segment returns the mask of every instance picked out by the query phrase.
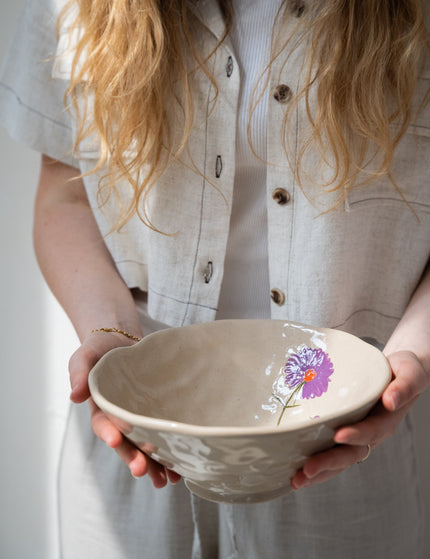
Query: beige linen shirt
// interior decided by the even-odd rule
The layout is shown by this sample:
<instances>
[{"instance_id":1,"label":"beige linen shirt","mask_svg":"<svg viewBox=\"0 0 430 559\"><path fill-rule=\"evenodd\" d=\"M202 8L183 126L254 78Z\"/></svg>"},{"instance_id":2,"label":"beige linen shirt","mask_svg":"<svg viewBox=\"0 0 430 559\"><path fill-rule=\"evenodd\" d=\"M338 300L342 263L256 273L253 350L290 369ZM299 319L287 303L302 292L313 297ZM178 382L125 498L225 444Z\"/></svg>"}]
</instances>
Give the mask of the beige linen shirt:
<instances>
[{"instance_id":1,"label":"beige linen shirt","mask_svg":"<svg viewBox=\"0 0 430 559\"><path fill-rule=\"evenodd\" d=\"M339 200L339 194L323 194L318 184L330 171L319 162L318 153L310 153L305 162L309 177L304 195L288 163L284 150L282 123L285 108L301 86L305 42L298 48L277 58L271 68L267 131L267 191L268 253L272 317L337 328L385 342L400 318L427 264L430 244L430 191L428 165L430 158L430 108L425 108L398 146L393 166L393 175L401 193L385 178L351 190L341 204L329 211ZM100 209L97 200L98 173L85 177L86 188L95 217L120 274L129 287L137 287L148 294L148 311L151 317L171 326L213 320L217 313L230 220L235 170L235 145L240 76L232 46L227 38L209 61L219 89L217 102L213 105L214 87L204 75L196 73L193 84L196 102L195 124L189 141L190 159L171 164L149 196L147 209L154 225L170 235L162 235L149 229L135 216L120 233L108 233L118 217L113 201ZM1 119L13 137L40 151L78 167L85 173L93 167L98 157L97 139L89 138L80 145L77 153L71 153L74 119L63 109L62 98L71 70L70 38L65 27L56 46L55 17L46 0L39 0L24 10L18 39L13 44L0 84ZM193 8L201 23L201 52L210 52L223 33L223 21L216 2L209 0L194 0ZM295 113L293 125L286 131L289 156L293 161L309 127L305 105L300 102ZM417 81L417 104L429 86L430 68L428 63ZM292 8L282 24L288 34L302 16L302 10ZM129 196L129 187L125 184L120 186L124 197ZM54 64L51 57L56 53L64 56Z\"/></svg>"},{"instance_id":2,"label":"beige linen shirt","mask_svg":"<svg viewBox=\"0 0 430 559\"><path fill-rule=\"evenodd\" d=\"M409 418L402 422L396 434L376 449L365 463L356 465L330 481L270 502L253 505L214 504L190 495L183 484L169 485L161 491L154 489L148 477L135 481L114 452L91 432L88 406L72 406L63 447L59 479L61 546L64 559L88 558L121 559L144 556L153 559L261 558L324 559L379 557L394 559L417 558L424 520L418 497L419 491ZM269 273L272 291L271 316L330 326L385 341L401 315L428 261L430 233L430 193L428 175L430 113L426 110L400 144L394 167L395 176L409 204L384 180L349 193L345 204L326 214L306 200L287 164L282 146L281 120L291 90L293 96L300 84L302 52L297 50L294 57L276 62L271 74L267 140L267 200ZM236 119L240 83L236 56L227 40L210 61L220 89L217 106L210 112L213 90L204 78L195 82L199 104L190 149L199 174L178 164L170 169L153 191L149 209L156 226L177 234L168 237L154 233L135 218L122 233L107 235L106 242L126 283L147 292L149 311L154 318L171 325L213 319L217 312L229 226L235 165ZM67 56L52 74L53 58L56 52L55 19L63 0L28 0L0 80L0 119L14 138L39 151L86 170L97 160L97 142L87 141L75 155L71 153L74 123L61 103L71 67ZM211 49L222 31L222 22L214 1L200 0L194 7L206 29L201 48ZM115 208L96 209L97 176L91 175L84 180L100 229L106 233L115 217ZM287 132L292 156L306 129L307 117L303 106L298 106L295 125ZM284 26L296 25L304 3L290 2L298 11L290 13ZM427 89L430 73L427 68L417 84L420 91ZM319 205L331 207L333 200L320 196ZM57 48L64 49L68 40L64 33ZM319 190L310 183L308 190L315 198Z\"/></svg>"}]
</instances>

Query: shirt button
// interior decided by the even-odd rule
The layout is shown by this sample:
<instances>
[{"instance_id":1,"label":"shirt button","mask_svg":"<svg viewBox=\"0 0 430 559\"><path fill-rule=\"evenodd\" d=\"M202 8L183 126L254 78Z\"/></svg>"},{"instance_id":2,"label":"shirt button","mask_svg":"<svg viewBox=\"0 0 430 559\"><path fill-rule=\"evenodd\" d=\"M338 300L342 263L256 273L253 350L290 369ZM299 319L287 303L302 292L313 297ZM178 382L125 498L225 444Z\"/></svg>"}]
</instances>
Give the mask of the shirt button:
<instances>
[{"instance_id":1,"label":"shirt button","mask_svg":"<svg viewBox=\"0 0 430 559\"><path fill-rule=\"evenodd\" d=\"M292 14L296 17L300 17L302 16L304 12L306 7L305 3L301 0L293 0L291 3L291 9L290 7Z\"/></svg>"},{"instance_id":2,"label":"shirt button","mask_svg":"<svg viewBox=\"0 0 430 559\"><path fill-rule=\"evenodd\" d=\"M282 306L285 302L285 296L284 292L277 288L275 288L270 291L271 300L276 304L280 306Z\"/></svg>"},{"instance_id":3,"label":"shirt button","mask_svg":"<svg viewBox=\"0 0 430 559\"><path fill-rule=\"evenodd\" d=\"M215 170L215 174L216 178L220 178L222 171L222 159L221 155L217 155L216 159Z\"/></svg>"},{"instance_id":4,"label":"shirt button","mask_svg":"<svg viewBox=\"0 0 430 559\"><path fill-rule=\"evenodd\" d=\"M233 60L232 56L228 56L227 62L226 65L226 76L230 78L233 72Z\"/></svg>"},{"instance_id":5,"label":"shirt button","mask_svg":"<svg viewBox=\"0 0 430 559\"><path fill-rule=\"evenodd\" d=\"M288 191L282 188L277 188L273 190L272 195L273 200L274 200L280 205L284 205L288 203L290 201L291 197Z\"/></svg>"},{"instance_id":6,"label":"shirt button","mask_svg":"<svg viewBox=\"0 0 430 559\"><path fill-rule=\"evenodd\" d=\"M273 96L277 101L284 104L290 101L292 97L292 93L291 89L288 85L284 84L280 84L274 89Z\"/></svg>"},{"instance_id":7,"label":"shirt button","mask_svg":"<svg viewBox=\"0 0 430 559\"><path fill-rule=\"evenodd\" d=\"M206 266L203 273L204 280L207 285L211 280L213 275L213 262L211 261L209 261Z\"/></svg>"}]
</instances>

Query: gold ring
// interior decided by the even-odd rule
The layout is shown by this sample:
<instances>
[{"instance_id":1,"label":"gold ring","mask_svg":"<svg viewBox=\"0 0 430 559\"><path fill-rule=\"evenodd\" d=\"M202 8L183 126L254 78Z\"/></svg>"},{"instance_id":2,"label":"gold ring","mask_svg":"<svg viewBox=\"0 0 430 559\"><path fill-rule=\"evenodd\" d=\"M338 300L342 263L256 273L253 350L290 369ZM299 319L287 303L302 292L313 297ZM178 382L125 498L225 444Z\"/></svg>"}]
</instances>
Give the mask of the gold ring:
<instances>
[{"instance_id":1,"label":"gold ring","mask_svg":"<svg viewBox=\"0 0 430 559\"><path fill-rule=\"evenodd\" d=\"M357 464L359 464L364 462L369 458L372 449L370 444L367 444L367 453L364 458L358 461Z\"/></svg>"}]
</instances>

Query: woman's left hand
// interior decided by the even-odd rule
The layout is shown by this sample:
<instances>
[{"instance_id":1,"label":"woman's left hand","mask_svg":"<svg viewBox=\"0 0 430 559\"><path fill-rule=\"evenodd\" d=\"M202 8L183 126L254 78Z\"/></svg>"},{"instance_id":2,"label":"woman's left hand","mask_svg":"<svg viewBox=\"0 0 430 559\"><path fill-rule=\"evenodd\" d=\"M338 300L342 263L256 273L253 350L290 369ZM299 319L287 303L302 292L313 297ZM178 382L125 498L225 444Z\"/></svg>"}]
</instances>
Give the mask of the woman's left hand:
<instances>
[{"instance_id":1,"label":"woman's left hand","mask_svg":"<svg viewBox=\"0 0 430 559\"><path fill-rule=\"evenodd\" d=\"M337 445L328 450L311 456L300 470L292 478L291 485L294 490L323 482L335 476L358 462L362 461L368 457L369 452L395 433L398 426L406 415L417 398L430 385L430 371L426 371L422 363L414 353L407 351L399 351L386 356L392 369L393 379L384 392L379 403L364 420L356 424L342 427L335 432L334 439Z\"/></svg>"}]
</instances>

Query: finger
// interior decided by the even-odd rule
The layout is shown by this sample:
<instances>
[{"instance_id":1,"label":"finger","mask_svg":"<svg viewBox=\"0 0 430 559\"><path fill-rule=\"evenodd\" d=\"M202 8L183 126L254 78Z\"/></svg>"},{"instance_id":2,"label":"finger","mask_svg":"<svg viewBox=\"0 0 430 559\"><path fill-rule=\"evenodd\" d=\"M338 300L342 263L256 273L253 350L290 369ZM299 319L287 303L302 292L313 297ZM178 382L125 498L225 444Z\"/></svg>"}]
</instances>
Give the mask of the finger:
<instances>
[{"instance_id":1,"label":"finger","mask_svg":"<svg viewBox=\"0 0 430 559\"><path fill-rule=\"evenodd\" d=\"M148 474L156 488L160 488L165 486L167 482L167 476L162 465L159 464L146 455L130 442L125 439L122 435L100 410L94 413L92 422L93 430L97 436L106 442L118 455L129 468L131 473L135 477L141 477Z\"/></svg>"},{"instance_id":2,"label":"finger","mask_svg":"<svg viewBox=\"0 0 430 559\"><path fill-rule=\"evenodd\" d=\"M377 405L367 418L360 422L352 425L343 426L337 430L334 436L335 443L349 445L366 445L370 443L372 447L376 447L386 439L394 434L399 424L404 418L413 404L414 399L409 404L394 412L387 411L381 403Z\"/></svg>"},{"instance_id":3,"label":"finger","mask_svg":"<svg viewBox=\"0 0 430 559\"><path fill-rule=\"evenodd\" d=\"M90 397L89 403L91 414L91 425L94 433L109 446L115 450L118 455L130 469L131 473L134 477L140 477L148 474L156 488L161 488L166 485L168 477L164 467L146 455L130 442L126 440L118 429L112 424L103 411L101 411ZM171 477L175 480L176 475Z\"/></svg>"},{"instance_id":4,"label":"finger","mask_svg":"<svg viewBox=\"0 0 430 559\"><path fill-rule=\"evenodd\" d=\"M94 433L109 446L114 449L119 447L123 441L123 437L121 433L112 423L103 412L99 409L91 398L89 400L89 404L91 416L91 426Z\"/></svg>"},{"instance_id":5,"label":"finger","mask_svg":"<svg viewBox=\"0 0 430 559\"><path fill-rule=\"evenodd\" d=\"M182 478L181 475L180 475L172 470L166 468L166 471L168 479L171 482L169 483L175 484L179 482Z\"/></svg>"},{"instance_id":6,"label":"finger","mask_svg":"<svg viewBox=\"0 0 430 559\"><path fill-rule=\"evenodd\" d=\"M345 470L341 469L337 470L326 471L321 473L313 478L309 478L301 471L297 472L291 481L291 488L294 490L310 487L317 484L328 480L343 472Z\"/></svg>"},{"instance_id":7,"label":"finger","mask_svg":"<svg viewBox=\"0 0 430 559\"><path fill-rule=\"evenodd\" d=\"M337 475L346 469L366 458L369 450L367 445L363 446L338 445L329 450L310 457L303 466L303 469L296 472L291 481L291 485L293 489L297 489L310 486L327 480Z\"/></svg>"},{"instance_id":8,"label":"finger","mask_svg":"<svg viewBox=\"0 0 430 559\"><path fill-rule=\"evenodd\" d=\"M351 466L362 459L365 455L367 451L367 442L365 446L337 445L326 451L311 456L306 462L303 467L303 472L307 478L311 479L317 477L321 472L328 471L341 471Z\"/></svg>"},{"instance_id":9,"label":"finger","mask_svg":"<svg viewBox=\"0 0 430 559\"><path fill-rule=\"evenodd\" d=\"M165 467L160 464L152 459L148 457L148 474L155 488L163 488L167 483L168 478Z\"/></svg>"},{"instance_id":10,"label":"finger","mask_svg":"<svg viewBox=\"0 0 430 559\"><path fill-rule=\"evenodd\" d=\"M167 475L164 467L146 455L130 442L125 439L123 441L115 450L118 455L129 468L132 475L136 478L138 478L148 474L155 488L163 488L167 483Z\"/></svg>"},{"instance_id":11,"label":"finger","mask_svg":"<svg viewBox=\"0 0 430 559\"><path fill-rule=\"evenodd\" d=\"M162 465L145 454L141 452L142 455L145 456L147 464L147 468L145 472L148 474L156 488L160 488L165 486L168 481L173 484L178 483L182 478L180 475ZM138 474L133 470L132 472L135 477L139 477L145 474Z\"/></svg>"},{"instance_id":12,"label":"finger","mask_svg":"<svg viewBox=\"0 0 430 559\"><path fill-rule=\"evenodd\" d=\"M110 350L117 347L132 345L136 342L123 337L121 334L95 332L85 339L83 343L74 353L71 357L69 363L69 372L72 391L70 396L73 402L80 403L86 400L90 395L88 384L88 376L90 371L102 356Z\"/></svg>"},{"instance_id":13,"label":"finger","mask_svg":"<svg viewBox=\"0 0 430 559\"><path fill-rule=\"evenodd\" d=\"M74 352L69 361L69 370L70 382L72 390L70 397L74 403L81 403L88 399L90 395L88 384L88 376L89 372L99 359L99 355L94 352L91 348L81 346L78 350Z\"/></svg>"},{"instance_id":14,"label":"finger","mask_svg":"<svg viewBox=\"0 0 430 559\"><path fill-rule=\"evenodd\" d=\"M137 478L146 475L149 470L149 465L148 463L150 459L135 446L130 442L125 439L117 448L116 446L115 451L118 455L129 468L132 475Z\"/></svg>"},{"instance_id":15,"label":"finger","mask_svg":"<svg viewBox=\"0 0 430 559\"><path fill-rule=\"evenodd\" d=\"M397 410L411 403L426 389L429 384L430 379L419 360L413 353L402 351L388 356L389 361L394 375L394 379L384 392L382 399L384 406L391 411Z\"/></svg>"},{"instance_id":16,"label":"finger","mask_svg":"<svg viewBox=\"0 0 430 559\"><path fill-rule=\"evenodd\" d=\"M172 482L176 484L177 480L178 474L170 471L162 465L132 445L136 451L140 454L141 458L143 457L145 461L145 467L144 471L138 471L134 468L134 464L129 464L132 474L136 477L140 477L146 474L150 477L155 488L161 488L165 486L172 476ZM122 449L116 449L125 462L127 462L127 456L122 453Z\"/></svg>"}]
</instances>

